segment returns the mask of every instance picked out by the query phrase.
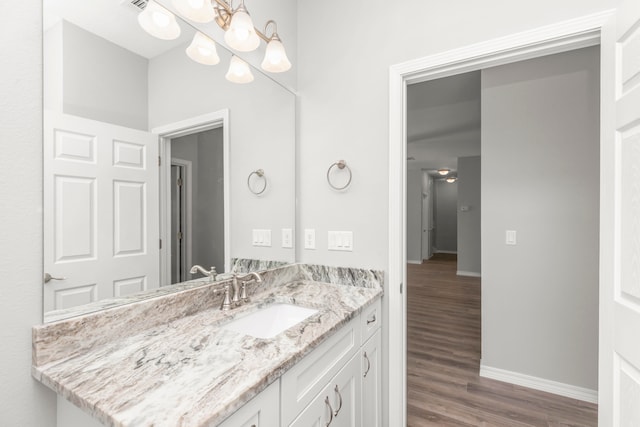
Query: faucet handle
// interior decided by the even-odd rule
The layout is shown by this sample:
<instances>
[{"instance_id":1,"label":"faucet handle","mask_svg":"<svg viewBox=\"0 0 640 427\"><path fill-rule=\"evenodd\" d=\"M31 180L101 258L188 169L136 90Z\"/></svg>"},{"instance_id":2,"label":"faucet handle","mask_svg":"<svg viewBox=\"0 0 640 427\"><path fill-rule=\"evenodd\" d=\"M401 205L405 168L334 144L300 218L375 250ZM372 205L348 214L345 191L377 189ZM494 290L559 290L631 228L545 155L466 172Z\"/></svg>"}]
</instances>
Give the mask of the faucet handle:
<instances>
[{"instance_id":1,"label":"faucet handle","mask_svg":"<svg viewBox=\"0 0 640 427\"><path fill-rule=\"evenodd\" d=\"M226 311L230 310L231 308L230 287L229 283L224 286L224 295L223 300L221 306L221 310Z\"/></svg>"},{"instance_id":2,"label":"faucet handle","mask_svg":"<svg viewBox=\"0 0 640 427\"><path fill-rule=\"evenodd\" d=\"M248 295L247 297L246 286L247 282L245 281L246 282L242 282L241 288L241 292L240 299L243 303L247 303L249 300Z\"/></svg>"}]
</instances>

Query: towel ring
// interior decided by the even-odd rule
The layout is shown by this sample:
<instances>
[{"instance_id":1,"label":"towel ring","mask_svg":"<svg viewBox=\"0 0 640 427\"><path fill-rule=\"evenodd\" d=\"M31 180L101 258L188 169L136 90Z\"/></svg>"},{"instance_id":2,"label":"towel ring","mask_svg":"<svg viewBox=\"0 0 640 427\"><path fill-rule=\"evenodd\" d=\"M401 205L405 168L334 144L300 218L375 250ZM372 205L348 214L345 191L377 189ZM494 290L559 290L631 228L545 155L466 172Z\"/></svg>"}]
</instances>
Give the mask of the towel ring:
<instances>
[{"instance_id":1,"label":"towel ring","mask_svg":"<svg viewBox=\"0 0 640 427\"><path fill-rule=\"evenodd\" d=\"M346 189L350 185L352 178L352 172L351 170L344 160L340 160L335 162L331 165L327 171L327 180L329 185L334 189L339 191ZM339 187L333 184L330 177L331 172L334 167L336 167L341 170L346 169L349 174L348 181L343 186Z\"/></svg>"},{"instance_id":2,"label":"towel ring","mask_svg":"<svg viewBox=\"0 0 640 427\"><path fill-rule=\"evenodd\" d=\"M249 189L253 194L258 195L262 194L266 189L267 185L267 181L263 169L259 169L250 173L247 180L247 185ZM255 175L259 178L262 178L263 182L262 190L258 191L254 190L251 185L251 179L253 175Z\"/></svg>"}]
</instances>

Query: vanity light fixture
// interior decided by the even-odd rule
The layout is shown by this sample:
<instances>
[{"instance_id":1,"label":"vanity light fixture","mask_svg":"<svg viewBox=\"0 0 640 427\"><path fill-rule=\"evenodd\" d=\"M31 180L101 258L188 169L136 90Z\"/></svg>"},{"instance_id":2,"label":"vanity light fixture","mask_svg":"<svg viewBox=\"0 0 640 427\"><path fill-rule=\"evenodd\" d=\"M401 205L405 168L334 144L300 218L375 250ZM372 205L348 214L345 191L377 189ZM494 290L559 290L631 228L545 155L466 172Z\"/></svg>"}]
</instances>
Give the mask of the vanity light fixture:
<instances>
[{"instance_id":1,"label":"vanity light fixture","mask_svg":"<svg viewBox=\"0 0 640 427\"><path fill-rule=\"evenodd\" d=\"M205 65L215 65L219 63L220 59L218 55L215 42L207 36L200 32L196 32L191 43L186 49L186 53L192 60Z\"/></svg>"},{"instance_id":2,"label":"vanity light fixture","mask_svg":"<svg viewBox=\"0 0 640 427\"><path fill-rule=\"evenodd\" d=\"M228 71L225 76L227 80L235 83L239 83L243 84L252 82L254 79L248 64L237 56L233 55L231 59Z\"/></svg>"},{"instance_id":3,"label":"vanity light fixture","mask_svg":"<svg viewBox=\"0 0 640 427\"><path fill-rule=\"evenodd\" d=\"M173 0L173 4L180 14L192 21L200 23L207 23L213 21L215 17L215 12L212 5L211 0Z\"/></svg>"},{"instance_id":4,"label":"vanity light fixture","mask_svg":"<svg viewBox=\"0 0 640 427\"><path fill-rule=\"evenodd\" d=\"M238 8L231 12L231 19L224 36L225 42L233 49L242 52L249 52L254 50L259 46L260 41L252 21L244 4L244 0L241 0L240 6Z\"/></svg>"},{"instance_id":5,"label":"vanity light fixture","mask_svg":"<svg viewBox=\"0 0 640 427\"><path fill-rule=\"evenodd\" d=\"M277 25L275 21L271 20L267 21L264 28L264 32L259 31L254 25L244 4L244 0L242 0L238 8L233 9L232 4L233 0L214 0L216 4L214 8L216 13L216 22L225 32L225 41L232 49L243 52L254 51L259 45L260 39L267 43L265 54L261 67L266 71L276 73L287 71L291 68L291 64L287 57L284 46L277 32ZM274 27L271 36L267 36L270 24Z\"/></svg>"},{"instance_id":6,"label":"vanity light fixture","mask_svg":"<svg viewBox=\"0 0 640 427\"><path fill-rule=\"evenodd\" d=\"M172 40L180 36L181 31L174 15L168 10L156 2L157 1L150 0L143 11L138 16L138 21L141 27L148 33L153 36L163 40Z\"/></svg>"},{"instance_id":7,"label":"vanity light fixture","mask_svg":"<svg viewBox=\"0 0 640 427\"><path fill-rule=\"evenodd\" d=\"M437 170L438 174L444 176L449 174L450 170L445 168L442 168Z\"/></svg>"},{"instance_id":8,"label":"vanity light fixture","mask_svg":"<svg viewBox=\"0 0 640 427\"><path fill-rule=\"evenodd\" d=\"M267 44L264 59L261 65L261 68L266 71L276 73L288 71L291 67L291 63L287 57L285 49L277 33L277 24L272 19L265 24L265 35L267 32L267 28L271 23L273 26L273 32Z\"/></svg>"},{"instance_id":9,"label":"vanity light fixture","mask_svg":"<svg viewBox=\"0 0 640 427\"><path fill-rule=\"evenodd\" d=\"M444 180L448 183L453 183L457 181L457 177L453 176L449 176L451 177L448 177Z\"/></svg>"}]
</instances>

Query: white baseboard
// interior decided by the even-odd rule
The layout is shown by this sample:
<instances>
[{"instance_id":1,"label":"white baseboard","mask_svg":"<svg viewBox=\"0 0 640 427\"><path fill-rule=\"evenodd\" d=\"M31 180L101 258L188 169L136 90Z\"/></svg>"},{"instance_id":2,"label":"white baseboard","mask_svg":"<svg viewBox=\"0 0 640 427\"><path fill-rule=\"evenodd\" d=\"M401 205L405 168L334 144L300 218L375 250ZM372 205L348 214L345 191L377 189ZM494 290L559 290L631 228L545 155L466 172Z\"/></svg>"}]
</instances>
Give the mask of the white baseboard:
<instances>
[{"instance_id":1,"label":"white baseboard","mask_svg":"<svg viewBox=\"0 0 640 427\"><path fill-rule=\"evenodd\" d=\"M487 366L481 362L479 376L510 383L534 389L559 395L592 403L598 403L598 394L597 390L593 390L528 375Z\"/></svg>"},{"instance_id":2,"label":"white baseboard","mask_svg":"<svg viewBox=\"0 0 640 427\"><path fill-rule=\"evenodd\" d=\"M481 277L481 273L475 272L464 271L458 270L456 274L459 276L477 277Z\"/></svg>"},{"instance_id":3,"label":"white baseboard","mask_svg":"<svg viewBox=\"0 0 640 427\"><path fill-rule=\"evenodd\" d=\"M421 260L407 260L407 263L410 264L421 264L424 262Z\"/></svg>"},{"instance_id":4,"label":"white baseboard","mask_svg":"<svg viewBox=\"0 0 640 427\"><path fill-rule=\"evenodd\" d=\"M451 254L457 254L457 251L438 250L435 250L434 253Z\"/></svg>"}]
</instances>

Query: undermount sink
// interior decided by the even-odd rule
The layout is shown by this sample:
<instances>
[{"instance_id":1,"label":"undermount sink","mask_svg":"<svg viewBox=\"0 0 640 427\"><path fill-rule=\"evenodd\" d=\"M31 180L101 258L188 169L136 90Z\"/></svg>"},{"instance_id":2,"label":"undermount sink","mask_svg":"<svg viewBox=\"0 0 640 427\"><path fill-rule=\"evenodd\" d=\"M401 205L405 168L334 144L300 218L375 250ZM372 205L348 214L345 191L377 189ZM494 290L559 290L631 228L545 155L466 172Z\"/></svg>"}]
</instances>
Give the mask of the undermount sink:
<instances>
[{"instance_id":1,"label":"undermount sink","mask_svg":"<svg viewBox=\"0 0 640 427\"><path fill-rule=\"evenodd\" d=\"M318 310L285 303L276 303L260 309L245 316L240 317L222 326L223 329L237 332L259 338L271 338L318 312Z\"/></svg>"}]
</instances>

